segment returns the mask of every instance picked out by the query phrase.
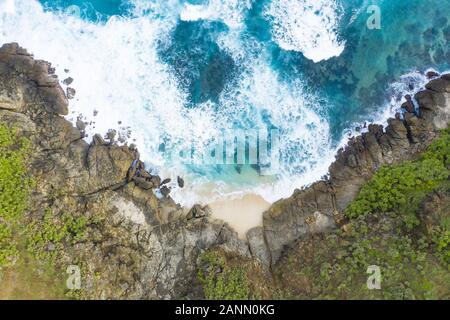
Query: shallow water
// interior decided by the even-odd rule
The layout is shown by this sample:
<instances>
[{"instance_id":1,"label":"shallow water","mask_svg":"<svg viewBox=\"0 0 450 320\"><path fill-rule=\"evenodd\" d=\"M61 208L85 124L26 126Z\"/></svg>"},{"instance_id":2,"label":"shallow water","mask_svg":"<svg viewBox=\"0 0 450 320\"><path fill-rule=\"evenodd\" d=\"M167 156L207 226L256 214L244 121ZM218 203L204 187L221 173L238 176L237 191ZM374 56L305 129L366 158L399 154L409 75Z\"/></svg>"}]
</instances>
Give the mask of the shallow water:
<instances>
[{"instance_id":1,"label":"shallow water","mask_svg":"<svg viewBox=\"0 0 450 320\"><path fill-rule=\"evenodd\" d=\"M325 174L337 148L345 142L347 135L364 122L382 121L394 111L404 93L417 91L426 79L419 73L431 68L442 70L450 68L450 2L439 0L366 1L362 0L227 0L168 0L95 0L0 0L0 43L16 41L40 58L53 62L61 79L71 75L75 80L72 85L77 91L76 99L72 100L70 120L80 117L92 123L87 130L90 135L113 128L138 145L147 167L164 176L184 176L187 188L174 188L172 195L186 206L198 201L207 202L253 193L272 201L290 195L295 188L312 182ZM278 146L279 167L269 175L261 175L258 166L242 165L210 165L186 164L186 159L176 154L180 149L187 150L194 160L205 150L209 151L213 138L223 137L226 131L254 134L256 129L278 129L280 139ZM371 14L366 9L376 3L381 11L381 29L369 30L366 23Z\"/></svg>"}]
</instances>

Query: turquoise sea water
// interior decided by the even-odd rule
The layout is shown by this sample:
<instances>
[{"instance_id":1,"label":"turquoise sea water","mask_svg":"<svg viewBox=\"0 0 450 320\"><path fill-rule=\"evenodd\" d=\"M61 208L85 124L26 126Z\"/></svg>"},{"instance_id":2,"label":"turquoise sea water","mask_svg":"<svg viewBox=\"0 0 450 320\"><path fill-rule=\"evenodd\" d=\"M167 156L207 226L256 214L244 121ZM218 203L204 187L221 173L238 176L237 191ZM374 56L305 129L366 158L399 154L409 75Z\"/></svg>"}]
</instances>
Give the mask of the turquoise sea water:
<instances>
[{"instance_id":1,"label":"turquoise sea water","mask_svg":"<svg viewBox=\"0 0 450 320\"><path fill-rule=\"evenodd\" d=\"M325 173L336 148L343 142L349 131L367 121L380 121L393 112L392 107L400 103L403 93L416 91L425 81L419 73L431 68L442 71L450 68L450 1L434 0L332 0L229 0L141 0L26 0L22 1L2 0L5 8L9 4L11 12L1 15L0 42L18 41L41 58L53 61L62 69L67 67L76 80L73 85L78 91L78 100L72 102L75 117L82 113L87 119L94 109L101 111L91 128L92 132L118 126L118 130L130 130L149 166L158 169L172 165L171 174L184 173L197 185L210 187L211 183L223 194L249 190L272 200L287 195L300 184L311 182ZM278 128L281 138L281 166L279 174L271 178L259 178L254 167L216 167L182 166L156 153L155 140L192 145L201 149L210 136L227 129L253 130L257 128ZM369 29L366 23L371 14L367 10L370 5L378 5L381 15L381 29ZM204 192L193 188L192 193Z\"/></svg>"}]
</instances>

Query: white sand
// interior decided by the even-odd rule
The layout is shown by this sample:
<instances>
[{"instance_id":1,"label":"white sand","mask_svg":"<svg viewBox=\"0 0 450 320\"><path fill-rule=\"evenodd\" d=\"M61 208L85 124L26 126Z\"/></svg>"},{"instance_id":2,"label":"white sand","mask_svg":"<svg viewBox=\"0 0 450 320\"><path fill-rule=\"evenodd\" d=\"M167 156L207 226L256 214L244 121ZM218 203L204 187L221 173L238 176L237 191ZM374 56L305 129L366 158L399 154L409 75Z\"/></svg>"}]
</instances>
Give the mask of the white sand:
<instances>
[{"instance_id":1,"label":"white sand","mask_svg":"<svg viewBox=\"0 0 450 320\"><path fill-rule=\"evenodd\" d=\"M245 235L248 230L254 227L262 225L262 220L263 212L267 210L272 205L260 196L253 194L248 194L239 199L218 201L209 204L213 212L212 215L215 218L220 219L228 223L236 231L242 239L245 239Z\"/></svg>"}]
</instances>

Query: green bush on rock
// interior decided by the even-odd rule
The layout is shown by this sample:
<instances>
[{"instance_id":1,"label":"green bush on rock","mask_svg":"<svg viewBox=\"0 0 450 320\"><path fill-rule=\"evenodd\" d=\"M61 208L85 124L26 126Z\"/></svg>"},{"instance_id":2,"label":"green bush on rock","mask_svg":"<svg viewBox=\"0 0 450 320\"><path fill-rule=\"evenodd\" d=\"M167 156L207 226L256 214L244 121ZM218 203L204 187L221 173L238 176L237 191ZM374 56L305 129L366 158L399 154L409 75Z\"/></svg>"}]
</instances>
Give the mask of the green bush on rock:
<instances>
[{"instance_id":1,"label":"green bush on rock","mask_svg":"<svg viewBox=\"0 0 450 320\"><path fill-rule=\"evenodd\" d=\"M44 210L46 211L42 220L34 221L28 225L26 230L27 238L27 248L30 253L44 261L50 259L50 261L55 258L59 250L63 249L63 244L71 244L81 239L85 234L87 225L89 221L86 217L82 216L76 217L70 213L66 213L56 216L50 208ZM47 250L50 243L54 246L54 250Z\"/></svg>"},{"instance_id":2,"label":"green bush on rock","mask_svg":"<svg viewBox=\"0 0 450 320\"><path fill-rule=\"evenodd\" d=\"M18 253L13 237L15 228L27 206L27 201L30 190L33 184L33 179L28 176L26 168L25 161L29 151L29 141L24 138L19 138L16 131L4 125L0 125L0 267L8 265L17 257Z\"/></svg>"},{"instance_id":3,"label":"green bush on rock","mask_svg":"<svg viewBox=\"0 0 450 320\"><path fill-rule=\"evenodd\" d=\"M206 264L206 270L198 272L198 277L203 286L205 297L206 299L215 300L244 300L251 299L250 287L245 272L240 268L228 266L225 258L220 256L218 253L211 251L203 254L200 259L203 264Z\"/></svg>"},{"instance_id":4,"label":"green bush on rock","mask_svg":"<svg viewBox=\"0 0 450 320\"><path fill-rule=\"evenodd\" d=\"M428 193L447 181L450 173L448 168L450 165L450 130L448 129L443 131L441 137L435 140L424 154L421 159L414 161L408 161L399 165L389 166L384 166L378 170L370 181L363 186L358 196L348 207L345 212L346 216L350 218L354 218L368 213L394 211L398 213L409 213L414 214L419 204Z\"/></svg>"}]
</instances>

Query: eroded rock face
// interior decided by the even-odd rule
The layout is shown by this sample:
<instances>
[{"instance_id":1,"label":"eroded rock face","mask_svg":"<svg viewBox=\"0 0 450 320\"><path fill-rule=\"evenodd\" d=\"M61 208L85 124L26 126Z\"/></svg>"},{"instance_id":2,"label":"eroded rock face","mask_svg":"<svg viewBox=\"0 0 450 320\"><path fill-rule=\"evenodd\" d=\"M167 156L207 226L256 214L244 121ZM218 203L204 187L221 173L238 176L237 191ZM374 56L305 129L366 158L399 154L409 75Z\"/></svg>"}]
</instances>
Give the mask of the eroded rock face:
<instances>
[{"instance_id":1,"label":"eroded rock face","mask_svg":"<svg viewBox=\"0 0 450 320\"><path fill-rule=\"evenodd\" d=\"M329 168L330 178L325 181L320 181L303 190L298 190L289 198L278 201L264 214L263 223L263 233L258 235L263 239L255 240L255 231L249 232L250 247L257 245L257 255L261 260L270 259L265 261L266 265L274 264L279 258L284 248L298 239L302 238L315 233L326 232L333 229L342 219L342 213L350 202L356 197L364 183L369 180L377 169L384 164L391 164L414 158L417 154L425 149L437 135L440 129L446 128L450 121L450 75L444 75L440 78L433 80L426 86L426 90L420 92L415 96L421 108L421 117L419 118L412 114L407 114L404 121L393 119L389 119L386 129L379 125L370 125L367 132L350 140L346 148L339 151L335 161ZM266 243L269 254L262 254L265 250L260 247Z\"/></svg>"},{"instance_id":2,"label":"eroded rock face","mask_svg":"<svg viewBox=\"0 0 450 320\"><path fill-rule=\"evenodd\" d=\"M44 211L49 208L55 216L64 214L84 217L100 223L92 223L82 241L64 245L56 265L63 270L69 265L78 264L83 268L82 278L84 297L105 299L124 298L144 299L177 298L188 295L191 282L196 275L196 263L199 254L209 248L218 246L249 257L248 247L229 226L219 221L213 221L199 211L187 220L185 211L168 196L160 200L154 195L154 190L160 187L161 179L146 172L135 148L115 144L113 139L106 143L102 137L96 136L90 144L83 140L80 130L62 117L68 113L68 102L49 63L36 60L16 44L8 44L0 48L0 121L16 128L18 133L29 138L33 149L29 169L38 184L31 200L32 205L26 216L30 221L42 220ZM56 250L54 243L49 243L47 249Z\"/></svg>"},{"instance_id":3,"label":"eroded rock face","mask_svg":"<svg viewBox=\"0 0 450 320\"><path fill-rule=\"evenodd\" d=\"M413 158L427 147L440 129L445 128L450 120L450 75L445 75L430 82L426 89L415 96L421 107L421 119L408 114L404 121L389 119L386 129L379 125L370 125L367 132L351 140L345 149L340 150L329 170L331 174L327 180L317 182L307 188L295 191L291 197L274 203L264 214L262 226L248 231L246 243L225 223L210 219L208 208L196 206L188 213L171 199L169 195L158 200L153 191L161 187L162 179L145 171L135 147L119 146L110 137L107 142L99 135L89 144L82 139L82 127L76 128L62 117L68 113L67 99L48 63L35 60L15 43L0 47L0 123L6 123L16 127L19 133L31 139L33 151L29 172L37 179L37 186L31 201L33 205L27 215L29 219L42 219L42 211L50 207L56 214L65 213L95 218L101 222L91 227L83 240L67 246L57 264L62 268L72 264L83 263L83 287L86 297L107 299L118 298L149 299L191 297L191 284L196 275L198 255L203 251L217 246L240 255L253 258L268 267L276 263L287 245L307 236L332 230L342 222L344 209L356 196L362 186L380 166Z\"/></svg>"}]
</instances>

